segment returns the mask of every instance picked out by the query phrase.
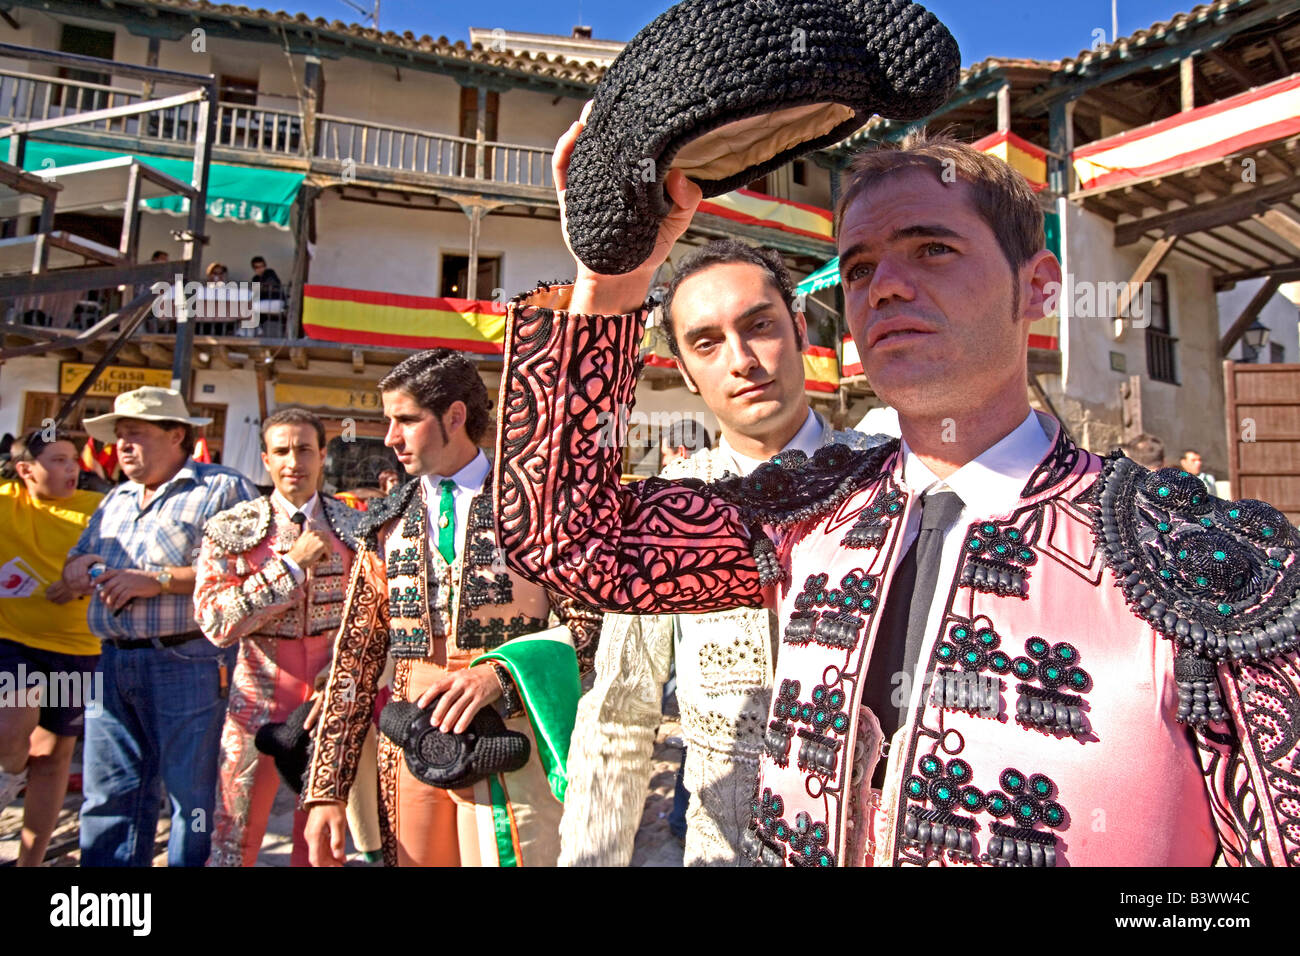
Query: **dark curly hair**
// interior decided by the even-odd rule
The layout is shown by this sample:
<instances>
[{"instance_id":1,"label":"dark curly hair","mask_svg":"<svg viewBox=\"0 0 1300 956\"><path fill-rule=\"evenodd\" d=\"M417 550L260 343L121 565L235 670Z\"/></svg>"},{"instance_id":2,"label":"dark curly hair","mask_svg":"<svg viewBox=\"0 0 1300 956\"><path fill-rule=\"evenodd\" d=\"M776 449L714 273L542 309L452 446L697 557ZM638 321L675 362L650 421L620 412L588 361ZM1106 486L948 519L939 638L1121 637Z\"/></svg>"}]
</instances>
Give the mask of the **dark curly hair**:
<instances>
[{"instance_id":1,"label":"dark curly hair","mask_svg":"<svg viewBox=\"0 0 1300 956\"><path fill-rule=\"evenodd\" d=\"M404 390L424 408L440 418L455 401L462 401L466 407L465 431L469 439L477 444L486 432L490 421L489 410L491 405L486 388L474 363L460 352L446 348L437 348L412 355L401 362L378 383L380 392Z\"/></svg>"},{"instance_id":2,"label":"dark curly hair","mask_svg":"<svg viewBox=\"0 0 1300 956\"><path fill-rule=\"evenodd\" d=\"M677 358L681 356L674 329L671 307L677 290L686 279L712 266L733 263L745 263L755 265L764 271L782 298L793 319L795 296L795 287L789 271L779 253L770 249L751 246L737 240L728 238L713 240L687 255L678 265L663 297L662 308L663 323L671 353ZM802 338L796 324L795 329L796 344L802 349Z\"/></svg>"}]
</instances>

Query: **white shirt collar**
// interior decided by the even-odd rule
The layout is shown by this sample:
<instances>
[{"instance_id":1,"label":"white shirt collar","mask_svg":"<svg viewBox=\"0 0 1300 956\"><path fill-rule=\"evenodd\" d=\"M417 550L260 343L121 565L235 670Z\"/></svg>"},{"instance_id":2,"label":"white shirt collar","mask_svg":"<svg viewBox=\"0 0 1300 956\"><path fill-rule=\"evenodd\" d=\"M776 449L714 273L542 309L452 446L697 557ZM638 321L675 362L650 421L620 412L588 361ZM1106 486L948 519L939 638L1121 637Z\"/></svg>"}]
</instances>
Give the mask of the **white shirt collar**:
<instances>
[{"instance_id":1,"label":"white shirt collar","mask_svg":"<svg viewBox=\"0 0 1300 956\"><path fill-rule=\"evenodd\" d=\"M300 510L308 520L314 519L319 509L319 494L315 494L300 508L294 505L276 489L271 496L273 504L278 507L287 515L291 517Z\"/></svg>"},{"instance_id":2,"label":"white shirt collar","mask_svg":"<svg viewBox=\"0 0 1300 956\"><path fill-rule=\"evenodd\" d=\"M822 446L823 425L821 421L810 408L807 417L799 430L782 450L797 450L810 457ZM748 476L760 465L765 463L768 459L755 459L738 453L723 436L719 440L719 451L731 457L742 476Z\"/></svg>"},{"instance_id":3,"label":"white shirt collar","mask_svg":"<svg viewBox=\"0 0 1300 956\"><path fill-rule=\"evenodd\" d=\"M902 478L907 490L921 495L942 486L957 493L965 504L965 512L980 518L1000 516L1013 511L1020 501L1020 495L1030 476L1051 449L1050 420L1044 423L1032 409L1026 419L1006 436L942 481L913 453L906 441L901 444L904 460Z\"/></svg>"},{"instance_id":4,"label":"white shirt collar","mask_svg":"<svg viewBox=\"0 0 1300 956\"><path fill-rule=\"evenodd\" d=\"M427 500L436 501L440 492L439 485L447 477L456 484L455 494L477 494L482 488L488 476L490 463L481 448L477 454L467 465L451 476L446 476L434 474L422 476Z\"/></svg>"}]
</instances>

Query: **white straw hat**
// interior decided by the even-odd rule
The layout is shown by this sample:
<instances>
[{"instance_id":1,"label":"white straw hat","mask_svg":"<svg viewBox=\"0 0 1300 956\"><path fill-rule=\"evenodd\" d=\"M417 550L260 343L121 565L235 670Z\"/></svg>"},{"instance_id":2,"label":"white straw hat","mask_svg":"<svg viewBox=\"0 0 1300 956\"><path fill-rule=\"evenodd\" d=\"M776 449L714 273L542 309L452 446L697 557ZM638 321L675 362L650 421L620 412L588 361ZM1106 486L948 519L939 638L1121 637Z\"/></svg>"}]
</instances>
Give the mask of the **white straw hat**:
<instances>
[{"instance_id":1,"label":"white straw hat","mask_svg":"<svg viewBox=\"0 0 1300 956\"><path fill-rule=\"evenodd\" d=\"M179 391L152 386L145 386L116 395L113 413L85 419L82 424L91 437L102 443L116 442L115 423L122 419L135 419L150 422L172 422L197 426L211 424L212 418L192 417Z\"/></svg>"}]
</instances>

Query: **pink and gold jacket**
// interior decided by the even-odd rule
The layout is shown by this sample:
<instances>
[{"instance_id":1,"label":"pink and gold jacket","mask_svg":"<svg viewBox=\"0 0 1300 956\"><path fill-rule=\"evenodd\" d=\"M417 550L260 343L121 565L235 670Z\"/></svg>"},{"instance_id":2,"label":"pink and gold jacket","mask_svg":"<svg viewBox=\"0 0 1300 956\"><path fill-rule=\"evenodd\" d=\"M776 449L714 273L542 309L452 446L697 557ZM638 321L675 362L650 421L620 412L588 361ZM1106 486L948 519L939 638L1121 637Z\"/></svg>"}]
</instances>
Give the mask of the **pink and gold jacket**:
<instances>
[{"instance_id":1,"label":"pink and gold jacket","mask_svg":"<svg viewBox=\"0 0 1300 956\"><path fill-rule=\"evenodd\" d=\"M1053 448L1030 477L1013 512L970 523L962 557L947 588L946 612L921 649L924 671L910 685L910 721L888 742L861 695L877 637L880 605L902 556L898 538L916 501L900 488L902 459L897 442L862 452L830 445L809 460L797 453L780 456L742 480L618 483L618 446L600 433L614 407L633 402L644 313L603 316L567 314L568 287L542 287L510 304L496 467L499 533L508 563L533 580L609 611L692 612L764 603L777 609L783 634L745 851L757 863L804 865L1285 865L1300 864L1300 671L1296 652L1300 610L1300 538L1279 512L1262 502L1214 500L1199 481L1173 468L1150 473L1118 454L1104 460L1073 445L1056 424ZM869 785L878 759L888 761L881 791Z\"/></svg>"}]
</instances>

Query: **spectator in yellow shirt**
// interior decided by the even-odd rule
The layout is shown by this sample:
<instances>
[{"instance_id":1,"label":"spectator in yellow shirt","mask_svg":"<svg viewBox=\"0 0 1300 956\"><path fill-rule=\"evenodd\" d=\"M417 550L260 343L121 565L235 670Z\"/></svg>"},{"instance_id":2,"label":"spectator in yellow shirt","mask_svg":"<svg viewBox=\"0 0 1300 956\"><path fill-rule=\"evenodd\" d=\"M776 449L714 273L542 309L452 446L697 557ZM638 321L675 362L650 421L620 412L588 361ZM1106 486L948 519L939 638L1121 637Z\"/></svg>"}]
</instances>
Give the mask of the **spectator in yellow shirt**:
<instances>
[{"instance_id":1,"label":"spectator in yellow shirt","mask_svg":"<svg viewBox=\"0 0 1300 956\"><path fill-rule=\"evenodd\" d=\"M34 430L12 445L12 457L0 482L0 596L0 809L9 804L26 785L19 867L41 864L67 790L70 763L87 707L100 705L96 669L101 644L88 628L85 599L76 597L61 578L64 561L97 507L103 495L77 489L79 466L77 447L67 435Z\"/></svg>"}]
</instances>

